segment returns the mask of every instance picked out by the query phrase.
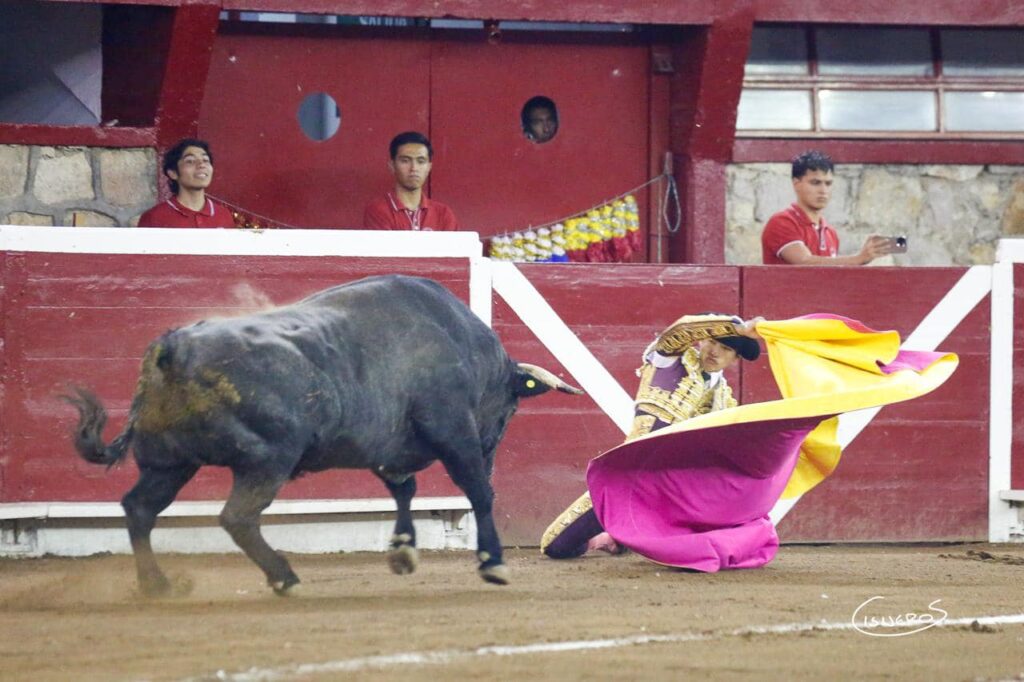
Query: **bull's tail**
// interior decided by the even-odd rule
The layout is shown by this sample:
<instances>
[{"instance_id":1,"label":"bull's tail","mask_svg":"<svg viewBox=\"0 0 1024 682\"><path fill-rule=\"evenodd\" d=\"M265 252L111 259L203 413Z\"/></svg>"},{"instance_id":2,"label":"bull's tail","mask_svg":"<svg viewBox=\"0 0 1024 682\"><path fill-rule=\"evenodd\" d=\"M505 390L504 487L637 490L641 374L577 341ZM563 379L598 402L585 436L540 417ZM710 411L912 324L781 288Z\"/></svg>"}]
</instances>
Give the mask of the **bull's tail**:
<instances>
[{"instance_id":1,"label":"bull's tail","mask_svg":"<svg viewBox=\"0 0 1024 682\"><path fill-rule=\"evenodd\" d=\"M116 437L109 445L105 445L102 438L102 432L107 420L106 411L96 396L89 391L78 387L72 387L74 395L60 396L66 401L75 406L79 413L79 422L73 434L73 443L80 456L87 462L105 465L109 467L119 462L125 457L133 430L131 420L125 431Z\"/></svg>"},{"instance_id":2,"label":"bull's tail","mask_svg":"<svg viewBox=\"0 0 1024 682\"><path fill-rule=\"evenodd\" d=\"M514 385L514 393L520 397L527 397L542 394L553 388L562 392L581 396L585 392L568 384L549 371L537 366L525 363L517 363Z\"/></svg>"}]
</instances>

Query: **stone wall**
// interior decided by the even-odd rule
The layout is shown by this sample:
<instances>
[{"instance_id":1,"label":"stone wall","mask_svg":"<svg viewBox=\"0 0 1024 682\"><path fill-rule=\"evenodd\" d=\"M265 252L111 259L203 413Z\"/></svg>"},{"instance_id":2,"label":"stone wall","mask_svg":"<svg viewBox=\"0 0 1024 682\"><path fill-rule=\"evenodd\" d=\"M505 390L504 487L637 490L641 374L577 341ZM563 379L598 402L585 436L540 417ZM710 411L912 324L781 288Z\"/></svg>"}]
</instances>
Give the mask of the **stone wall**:
<instances>
[{"instance_id":1,"label":"stone wall","mask_svg":"<svg viewBox=\"0 0 1024 682\"><path fill-rule=\"evenodd\" d=\"M833 196L824 216L840 232L840 255L856 254L868 234L907 235L909 246L907 254L888 256L872 263L882 265L965 265L993 263L998 238L1024 235L1024 166L972 165L876 165L846 164L837 166ZM729 264L761 264L760 232L771 215L794 202L789 163L735 164L728 168L726 259Z\"/></svg>"},{"instance_id":2,"label":"stone wall","mask_svg":"<svg viewBox=\"0 0 1024 682\"><path fill-rule=\"evenodd\" d=\"M157 156L152 148L123 149L10 145L0 145L0 224L59 226L134 226L141 213L156 202Z\"/></svg>"}]
</instances>

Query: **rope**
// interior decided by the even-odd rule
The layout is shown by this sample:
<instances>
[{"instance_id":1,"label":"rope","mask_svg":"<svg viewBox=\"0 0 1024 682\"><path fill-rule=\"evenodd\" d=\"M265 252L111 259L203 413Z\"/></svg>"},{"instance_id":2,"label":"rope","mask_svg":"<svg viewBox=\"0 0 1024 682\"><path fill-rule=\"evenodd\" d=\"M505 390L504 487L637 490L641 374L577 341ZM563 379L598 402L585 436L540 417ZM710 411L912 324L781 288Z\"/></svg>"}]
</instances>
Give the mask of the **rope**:
<instances>
[{"instance_id":1,"label":"rope","mask_svg":"<svg viewBox=\"0 0 1024 682\"><path fill-rule=\"evenodd\" d=\"M525 229L537 229L562 223L577 216L585 215L591 211L624 198L663 180L666 182L665 201L661 202L660 218L669 233L673 234L679 231L681 219L681 210L678 186L674 177L668 173L663 173L635 187L606 200L601 201L586 209L540 225L530 226ZM267 224L257 229L272 229L276 227L290 229L302 229L297 226L291 225L262 215L207 192L207 196L235 211L263 221ZM674 216L670 217L669 212L669 202L673 202Z\"/></svg>"},{"instance_id":2,"label":"rope","mask_svg":"<svg viewBox=\"0 0 1024 682\"><path fill-rule=\"evenodd\" d=\"M667 186L665 200L662 204L661 217L663 223L670 234L674 234L679 231L681 220L681 209L680 200L677 182L673 176L669 174L664 174L658 177L663 177L667 179ZM674 210L674 218L670 219L668 212L668 208L669 201L673 202Z\"/></svg>"},{"instance_id":3,"label":"rope","mask_svg":"<svg viewBox=\"0 0 1024 682\"><path fill-rule=\"evenodd\" d=\"M667 177L669 184L669 191L674 191L676 198L676 205L678 208L678 194L675 181L671 175L663 173L633 188L608 199L601 201L582 211L577 211L562 218L535 226L531 225L523 229L538 229L546 227L550 227L556 224L564 222L575 217L585 215L591 211L635 193L662 180ZM679 226L677 217L674 228L671 226L667 227L671 233L677 231ZM667 217L663 215L666 225L669 225ZM519 232L523 230L512 230L511 232ZM507 231L502 234L508 234L511 233Z\"/></svg>"},{"instance_id":4,"label":"rope","mask_svg":"<svg viewBox=\"0 0 1024 682\"><path fill-rule=\"evenodd\" d=\"M267 224L255 229L273 229L277 227L289 229L303 229L299 227L281 222L249 210L208 192L205 194L212 199L226 206L230 209L263 221Z\"/></svg>"}]
</instances>

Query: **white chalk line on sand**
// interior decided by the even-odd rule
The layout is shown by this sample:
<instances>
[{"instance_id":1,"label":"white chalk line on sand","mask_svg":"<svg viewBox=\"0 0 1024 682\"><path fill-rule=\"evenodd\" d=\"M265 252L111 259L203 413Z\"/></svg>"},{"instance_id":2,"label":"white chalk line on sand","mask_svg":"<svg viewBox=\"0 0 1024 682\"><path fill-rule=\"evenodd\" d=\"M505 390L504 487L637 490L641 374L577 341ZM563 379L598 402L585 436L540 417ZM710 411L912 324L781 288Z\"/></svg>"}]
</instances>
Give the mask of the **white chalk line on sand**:
<instances>
[{"instance_id":1,"label":"white chalk line on sand","mask_svg":"<svg viewBox=\"0 0 1024 682\"><path fill-rule=\"evenodd\" d=\"M755 635L781 635L820 631L841 631L854 630L858 627L851 621L832 622L822 621L817 623L798 623L745 627L723 632L702 632L671 634L644 634L615 638L536 643L521 645L495 646L422 652L409 652L267 668L253 668L246 671L232 672L220 671L204 676L188 678L181 682L209 682L222 680L232 682L277 682L315 675L372 670L407 665L443 665L477 658L585 651L651 644L686 643ZM976 623L981 626L1024 624L1024 613L1007 615L949 618L937 623L932 627L968 626Z\"/></svg>"}]
</instances>

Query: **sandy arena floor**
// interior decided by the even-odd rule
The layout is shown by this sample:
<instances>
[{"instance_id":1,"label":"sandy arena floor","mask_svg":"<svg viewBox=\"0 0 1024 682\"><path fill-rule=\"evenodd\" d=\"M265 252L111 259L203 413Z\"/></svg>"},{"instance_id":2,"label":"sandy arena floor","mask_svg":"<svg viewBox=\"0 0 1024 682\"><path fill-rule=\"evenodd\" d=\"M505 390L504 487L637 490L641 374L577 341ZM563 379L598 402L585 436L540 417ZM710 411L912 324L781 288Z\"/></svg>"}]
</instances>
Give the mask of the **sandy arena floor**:
<instances>
[{"instance_id":1,"label":"sandy arena floor","mask_svg":"<svg viewBox=\"0 0 1024 682\"><path fill-rule=\"evenodd\" d=\"M470 552L425 552L419 570L411 576L392 576L382 555L369 553L290 557L304 584L296 598L276 598L265 586L258 570L241 555L162 556L163 565L178 585L192 588L186 596L149 601L136 596L132 558L125 556L0 560L0 680L267 680L793 680L1024 680L1024 545L929 546L784 546L775 562L765 569L705 575L666 570L634 555L590 557L565 563L541 559L533 549L508 552L514 583L502 588L478 580ZM948 612L945 624L901 637L872 637L853 629L850 621L858 607L878 595L858 612L858 625L871 618L891 625L898 614ZM971 623L976 617L1018 615L1017 622ZM870 632L889 634L909 631L908 627L879 627Z\"/></svg>"}]
</instances>

